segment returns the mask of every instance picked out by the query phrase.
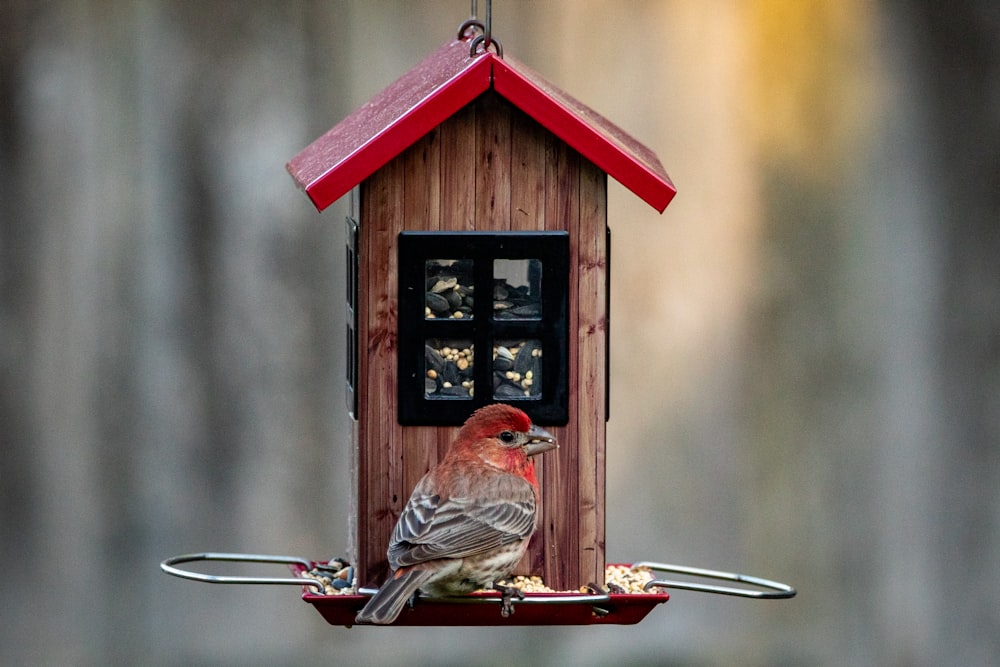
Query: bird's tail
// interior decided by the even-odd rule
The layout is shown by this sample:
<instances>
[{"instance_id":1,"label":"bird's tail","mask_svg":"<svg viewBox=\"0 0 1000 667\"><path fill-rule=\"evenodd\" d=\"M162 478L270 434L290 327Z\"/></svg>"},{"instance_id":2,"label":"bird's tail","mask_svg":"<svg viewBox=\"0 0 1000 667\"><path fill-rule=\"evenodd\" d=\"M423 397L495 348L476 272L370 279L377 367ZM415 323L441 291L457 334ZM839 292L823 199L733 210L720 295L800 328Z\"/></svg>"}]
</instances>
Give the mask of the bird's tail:
<instances>
[{"instance_id":1,"label":"bird's tail","mask_svg":"<svg viewBox=\"0 0 1000 667\"><path fill-rule=\"evenodd\" d=\"M389 578L357 615L355 621L360 624L390 624L398 617L404 606L415 592L432 577L435 571L429 568L401 568L392 574Z\"/></svg>"}]
</instances>

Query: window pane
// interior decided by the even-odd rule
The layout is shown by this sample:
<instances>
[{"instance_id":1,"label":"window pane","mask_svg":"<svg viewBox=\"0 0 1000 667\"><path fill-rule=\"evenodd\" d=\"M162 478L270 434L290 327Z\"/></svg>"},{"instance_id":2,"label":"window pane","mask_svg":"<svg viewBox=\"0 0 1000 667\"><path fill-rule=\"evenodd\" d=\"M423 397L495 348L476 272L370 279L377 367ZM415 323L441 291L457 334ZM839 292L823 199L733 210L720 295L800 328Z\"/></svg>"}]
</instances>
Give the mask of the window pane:
<instances>
[{"instance_id":1,"label":"window pane","mask_svg":"<svg viewBox=\"0 0 1000 667\"><path fill-rule=\"evenodd\" d=\"M540 339L498 341L493 350L493 398L498 399L532 399L541 397L542 348Z\"/></svg>"},{"instance_id":2,"label":"window pane","mask_svg":"<svg viewBox=\"0 0 1000 667\"><path fill-rule=\"evenodd\" d=\"M426 398L445 398L470 399L474 396L473 377L473 346L471 340L455 339L430 339L425 342L425 385L424 394Z\"/></svg>"},{"instance_id":3,"label":"window pane","mask_svg":"<svg viewBox=\"0 0 1000 667\"><path fill-rule=\"evenodd\" d=\"M434 259L425 261L425 319L446 318L473 318L473 260Z\"/></svg>"},{"instance_id":4,"label":"window pane","mask_svg":"<svg viewBox=\"0 0 1000 667\"><path fill-rule=\"evenodd\" d=\"M542 262L537 259L495 259L493 269L493 310L495 319L539 319L541 315L541 286Z\"/></svg>"}]
</instances>

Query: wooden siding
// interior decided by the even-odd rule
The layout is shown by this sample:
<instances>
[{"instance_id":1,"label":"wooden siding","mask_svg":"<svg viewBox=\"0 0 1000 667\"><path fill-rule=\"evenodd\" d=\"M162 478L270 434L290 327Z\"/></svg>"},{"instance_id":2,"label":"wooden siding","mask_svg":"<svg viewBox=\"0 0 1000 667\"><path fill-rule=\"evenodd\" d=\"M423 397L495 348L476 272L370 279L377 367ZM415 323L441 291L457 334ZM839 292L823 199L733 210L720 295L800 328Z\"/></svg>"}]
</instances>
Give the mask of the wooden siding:
<instances>
[{"instance_id":1,"label":"wooden siding","mask_svg":"<svg viewBox=\"0 0 1000 667\"><path fill-rule=\"evenodd\" d=\"M486 93L436 128L364 182L362 192L360 244L359 336L361 342L359 395L358 512L354 542L360 583L379 584L386 572L385 555L393 526L416 481L441 457L458 430L454 427L399 427L396 417L397 234L404 229L453 231L564 230L570 232L570 296L569 353L570 419L567 426L553 428L561 447L538 460L543 505L538 530L520 571L540 575L555 589L567 589L603 579L604 557L605 337L606 213L606 175L522 112L493 93Z\"/></svg>"}]
</instances>

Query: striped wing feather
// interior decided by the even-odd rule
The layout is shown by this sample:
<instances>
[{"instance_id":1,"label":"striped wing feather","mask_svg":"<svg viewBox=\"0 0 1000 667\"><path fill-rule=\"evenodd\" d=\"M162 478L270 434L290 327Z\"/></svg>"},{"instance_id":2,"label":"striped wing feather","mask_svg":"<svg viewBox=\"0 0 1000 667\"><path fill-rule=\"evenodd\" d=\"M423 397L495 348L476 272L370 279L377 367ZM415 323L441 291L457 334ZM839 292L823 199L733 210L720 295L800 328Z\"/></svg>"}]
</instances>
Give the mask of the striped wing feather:
<instances>
[{"instance_id":1,"label":"striped wing feather","mask_svg":"<svg viewBox=\"0 0 1000 667\"><path fill-rule=\"evenodd\" d=\"M504 488L503 499L480 498L465 496L445 498L429 492L430 480L426 476L415 488L396 526L388 552L389 565L394 569L441 558L462 558L490 551L504 545L524 539L531 535L535 526L535 491L527 480L501 472L506 479L499 480Z\"/></svg>"}]
</instances>

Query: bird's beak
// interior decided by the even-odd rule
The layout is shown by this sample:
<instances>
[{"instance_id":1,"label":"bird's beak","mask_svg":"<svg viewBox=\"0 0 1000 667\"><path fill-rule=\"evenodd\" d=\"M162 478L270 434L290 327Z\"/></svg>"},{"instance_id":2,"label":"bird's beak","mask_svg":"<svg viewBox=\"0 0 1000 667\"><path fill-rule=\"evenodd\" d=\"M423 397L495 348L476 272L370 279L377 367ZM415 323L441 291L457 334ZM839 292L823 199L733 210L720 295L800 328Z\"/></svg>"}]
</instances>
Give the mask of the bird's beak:
<instances>
[{"instance_id":1,"label":"bird's beak","mask_svg":"<svg viewBox=\"0 0 1000 667\"><path fill-rule=\"evenodd\" d=\"M531 429L528 433L529 440L525 447L527 456L530 457L558 447L553 435L540 427L533 425Z\"/></svg>"}]
</instances>

